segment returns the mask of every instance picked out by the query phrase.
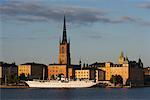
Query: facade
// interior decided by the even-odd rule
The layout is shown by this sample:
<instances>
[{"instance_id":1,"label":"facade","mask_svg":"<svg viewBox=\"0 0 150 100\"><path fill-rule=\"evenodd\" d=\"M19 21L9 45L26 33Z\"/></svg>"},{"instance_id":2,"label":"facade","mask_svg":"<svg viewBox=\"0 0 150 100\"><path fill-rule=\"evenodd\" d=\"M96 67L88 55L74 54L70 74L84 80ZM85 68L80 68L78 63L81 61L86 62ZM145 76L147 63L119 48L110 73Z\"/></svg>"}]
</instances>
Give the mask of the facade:
<instances>
[{"instance_id":1,"label":"facade","mask_svg":"<svg viewBox=\"0 0 150 100\"><path fill-rule=\"evenodd\" d=\"M43 79L43 75L46 80L47 78L47 66L43 64L33 63L35 62L31 63L28 63L22 64L18 66L18 76L21 76L21 74L25 74L25 76L30 78L31 79Z\"/></svg>"},{"instance_id":2,"label":"facade","mask_svg":"<svg viewBox=\"0 0 150 100\"><path fill-rule=\"evenodd\" d=\"M144 80L143 71L143 63L142 63L140 58L138 62L134 61L129 61L127 57L124 57L123 53L122 51L118 61L119 64L114 64L111 62L97 63L97 62L93 64L89 65L92 67L97 67L97 68L102 70L105 71L105 80L110 80L113 74L114 75L118 75L122 76L123 80L123 84L130 84L130 83L134 85L143 85Z\"/></svg>"},{"instance_id":3,"label":"facade","mask_svg":"<svg viewBox=\"0 0 150 100\"><path fill-rule=\"evenodd\" d=\"M2 79L2 66L0 66L0 79Z\"/></svg>"},{"instance_id":4,"label":"facade","mask_svg":"<svg viewBox=\"0 0 150 100\"><path fill-rule=\"evenodd\" d=\"M56 79L57 78L59 74L64 75L64 77L65 77L69 76L67 74L68 69L67 71L67 65L65 64L50 64L48 67L48 79Z\"/></svg>"},{"instance_id":5,"label":"facade","mask_svg":"<svg viewBox=\"0 0 150 100\"><path fill-rule=\"evenodd\" d=\"M150 67L143 68L144 70L144 75L146 75L150 76Z\"/></svg>"},{"instance_id":6,"label":"facade","mask_svg":"<svg viewBox=\"0 0 150 100\"><path fill-rule=\"evenodd\" d=\"M129 76L129 69L128 65L124 64L122 65L118 64L114 64L111 62L106 62L104 67L100 67L98 68L104 71L105 71L105 80L111 80L109 79L113 76L111 75L118 75L122 76L124 84L125 84L125 83L127 80Z\"/></svg>"},{"instance_id":7,"label":"facade","mask_svg":"<svg viewBox=\"0 0 150 100\"><path fill-rule=\"evenodd\" d=\"M102 69L97 69L96 72L96 79L97 81L101 81L105 80L105 71L101 70Z\"/></svg>"},{"instance_id":8,"label":"facade","mask_svg":"<svg viewBox=\"0 0 150 100\"><path fill-rule=\"evenodd\" d=\"M1 84L5 82L3 81L8 81L8 78L11 77L17 77L17 65L14 63L10 64L2 62L0 62L0 82Z\"/></svg>"},{"instance_id":9,"label":"facade","mask_svg":"<svg viewBox=\"0 0 150 100\"><path fill-rule=\"evenodd\" d=\"M30 75L31 75L31 64L22 64L18 66L18 76L19 76L24 73L26 77Z\"/></svg>"},{"instance_id":10,"label":"facade","mask_svg":"<svg viewBox=\"0 0 150 100\"><path fill-rule=\"evenodd\" d=\"M143 68L144 72L144 84L146 85L150 85L150 67L145 67L147 68Z\"/></svg>"},{"instance_id":11,"label":"facade","mask_svg":"<svg viewBox=\"0 0 150 100\"><path fill-rule=\"evenodd\" d=\"M59 75L61 74L62 75L66 78L73 79L75 76L75 70L82 68L78 65L74 65L60 64L49 64L48 69L48 79L54 79L52 78L56 79L58 76Z\"/></svg>"},{"instance_id":12,"label":"facade","mask_svg":"<svg viewBox=\"0 0 150 100\"><path fill-rule=\"evenodd\" d=\"M97 69L86 68L79 70L75 70L75 76L77 79L81 79L94 80L98 81L105 80L105 72L103 70Z\"/></svg>"},{"instance_id":13,"label":"facade","mask_svg":"<svg viewBox=\"0 0 150 100\"><path fill-rule=\"evenodd\" d=\"M90 77L90 70L88 69L84 70L75 70L75 77L78 79L88 79L89 81Z\"/></svg>"},{"instance_id":14,"label":"facade","mask_svg":"<svg viewBox=\"0 0 150 100\"><path fill-rule=\"evenodd\" d=\"M76 69L80 69L81 67L78 65L73 65L71 64L70 51L70 42L68 42L67 37L66 28L66 24L65 15L64 18L63 32L62 41L60 38L59 49L58 64L49 64L48 69L48 79L54 79L52 78L56 79L57 76L61 74L62 75L66 78L68 78L73 79L75 75L75 73L74 75Z\"/></svg>"}]
</instances>

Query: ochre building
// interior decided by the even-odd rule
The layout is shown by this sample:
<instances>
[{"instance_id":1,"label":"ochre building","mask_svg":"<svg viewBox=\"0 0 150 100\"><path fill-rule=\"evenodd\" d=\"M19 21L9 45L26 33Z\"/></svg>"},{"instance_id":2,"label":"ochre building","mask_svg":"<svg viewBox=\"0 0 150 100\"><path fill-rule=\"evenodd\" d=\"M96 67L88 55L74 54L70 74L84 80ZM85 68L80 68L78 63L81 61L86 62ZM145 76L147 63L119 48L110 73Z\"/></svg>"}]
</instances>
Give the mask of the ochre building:
<instances>
[{"instance_id":1,"label":"ochre building","mask_svg":"<svg viewBox=\"0 0 150 100\"><path fill-rule=\"evenodd\" d=\"M119 58L118 64L114 64L111 62L97 63L97 62L93 64L89 65L92 67L97 67L97 68L102 70L105 71L105 80L110 80L113 74L114 75L118 75L122 76L123 80L123 84L127 84L130 85L128 84L139 85L143 85L144 83L144 77L143 68L143 64L140 58L138 62L134 61L129 61L127 57L124 57L123 52L121 52L121 54Z\"/></svg>"},{"instance_id":2,"label":"ochre building","mask_svg":"<svg viewBox=\"0 0 150 100\"><path fill-rule=\"evenodd\" d=\"M33 63L29 63L21 64L18 66L18 75L19 77L22 73L23 74L27 77L30 77L32 79L44 79L42 78L47 79L47 66L43 64L34 63L33 61Z\"/></svg>"}]
</instances>

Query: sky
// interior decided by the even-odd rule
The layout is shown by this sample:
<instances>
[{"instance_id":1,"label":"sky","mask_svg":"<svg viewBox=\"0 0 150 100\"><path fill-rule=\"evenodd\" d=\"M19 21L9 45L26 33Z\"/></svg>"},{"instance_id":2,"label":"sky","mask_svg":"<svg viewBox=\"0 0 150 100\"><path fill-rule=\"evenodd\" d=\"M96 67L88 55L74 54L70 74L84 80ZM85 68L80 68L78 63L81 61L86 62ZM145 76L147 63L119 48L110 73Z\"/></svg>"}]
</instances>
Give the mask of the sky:
<instances>
[{"instance_id":1,"label":"sky","mask_svg":"<svg viewBox=\"0 0 150 100\"><path fill-rule=\"evenodd\" d=\"M1 0L0 3L0 61L11 63L12 62L16 62L16 64L20 64L28 62L36 62L46 64L57 63L58 59L59 44L59 40L62 36L63 30L63 19L64 15L66 16L67 30L67 35L70 40L71 44L71 62L74 64L78 64L80 59L81 59L83 63L87 63L90 64L96 62L105 62L109 61L117 63L121 51L123 51L125 56L128 56L129 60L134 60L138 61L139 57L141 58L143 62L145 67L150 66L150 7L150 0Z\"/></svg>"}]
</instances>

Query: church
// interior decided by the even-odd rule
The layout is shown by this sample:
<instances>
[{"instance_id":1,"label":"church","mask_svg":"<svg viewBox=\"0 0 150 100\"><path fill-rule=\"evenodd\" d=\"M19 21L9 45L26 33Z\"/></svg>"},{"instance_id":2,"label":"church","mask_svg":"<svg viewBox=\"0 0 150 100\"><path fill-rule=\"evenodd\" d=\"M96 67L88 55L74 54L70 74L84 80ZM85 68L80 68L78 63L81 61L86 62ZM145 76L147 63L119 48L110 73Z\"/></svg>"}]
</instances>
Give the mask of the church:
<instances>
[{"instance_id":1,"label":"church","mask_svg":"<svg viewBox=\"0 0 150 100\"><path fill-rule=\"evenodd\" d=\"M48 67L48 79L55 79L60 75L61 75L66 78L73 79L75 77L74 73L76 69L81 69L81 66L79 65L75 65L71 64L70 51L70 41L68 41L67 37L66 24L66 20L64 15L64 19L63 32L62 41L60 38L59 47L59 51L58 62L57 64L53 63L55 64L49 64Z\"/></svg>"}]
</instances>

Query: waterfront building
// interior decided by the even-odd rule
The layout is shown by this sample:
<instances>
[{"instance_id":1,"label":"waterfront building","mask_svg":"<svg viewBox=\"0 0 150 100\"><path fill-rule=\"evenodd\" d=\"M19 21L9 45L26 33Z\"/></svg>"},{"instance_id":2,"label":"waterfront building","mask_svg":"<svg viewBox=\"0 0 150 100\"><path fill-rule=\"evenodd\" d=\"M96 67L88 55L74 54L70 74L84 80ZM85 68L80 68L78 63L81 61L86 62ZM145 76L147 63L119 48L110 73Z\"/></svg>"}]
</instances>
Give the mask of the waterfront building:
<instances>
[{"instance_id":1,"label":"waterfront building","mask_svg":"<svg viewBox=\"0 0 150 100\"><path fill-rule=\"evenodd\" d=\"M100 81L105 80L105 71L104 71L100 69L95 68L91 68L88 66L86 67L84 67L80 70L75 70L75 78L78 79L82 79L93 80Z\"/></svg>"},{"instance_id":2,"label":"waterfront building","mask_svg":"<svg viewBox=\"0 0 150 100\"><path fill-rule=\"evenodd\" d=\"M115 64L111 62L97 63L97 62L90 65L92 67L97 67L97 68L102 70L105 71L105 80L110 80L113 74L114 75L119 75L123 78L123 82L124 86L126 84L130 84L130 83L134 85L143 85L144 81L143 70L143 64L140 58L138 62L134 61L130 61L129 62L128 57L124 57L123 53L122 51L119 57L118 64Z\"/></svg>"},{"instance_id":3,"label":"waterfront building","mask_svg":"<svg viewBox=\"0 0 150 100\"><path fill-rule=\"evenodd\" d=\"M145 67L147 68L143 68L144 72L144 84L146 85L150 85L150 67Z\"/></svg>"},{"instance_id":4,"label":"waterfront building","mask_svg":"<svg viewBox=\"0 0 150 100\"><path fill-rule=\"evenodd\" d=\"M2 81L2 65L0 65L0 84Z\"/></svg>"},{"instance_id":5,"label":"waterfront building","mask_svg":"<svg viewBox=\"0 0 150 100\"><path fill-rule=\"evenodd\" d=\"M88 80L92 79L90 78L90 74L92 71L88 69L85 69L85 70L75 70L75 76L77 79L87 79ZM93 75L95 75L93 74ZM94 70L93 70L94 71ZM94 73L94 72L93 72Z\"/></svg>"},{"instance_id":6,"label":"waterfront building","mask_svg":"<svg viewBox=\"0 0 150 100\"><path fill-rule=\"evenodd\" d=\"M146 67L142 69L144 69L144 75L150 76L150 67Z\"/></svg>"},{"instance_id":7,"label":"waterfront building","mask_svg":"<svg viewBox=\"0 0 150 100\"><path fill-rule=\"evenodd\" d=\"M64 75L64 77L67 77L68 76L67 73L68 75L67 70L67 65L65 64L49 64L48 69L48 79L55 79L59 76L57 75Z\"/></svg>"},{"instance_id":8,"label":"waterfront building","mask_svg":"<svg viewBox=\"0 0 150 100\"><path fill-rule=\"evenodd\" d=\"M59 75L63 75L66 79L67 78L73 79L75 75L75 73L74 75L76 69L80 69L80 65L75 65L71 64L70 51L70 41L67 40L66 24L66 20L64 15L64 19L63 32L62 41L60 38L59 47L59 53L58 60L58 64L49 64L48 67L48 79L54 79L52 78L56 79Z\"/></svg>"},{"instance_id":9,"label":"waterfront building","mask_svg":"<svg viewBox=\"0 0 150 100\"><path fill-rule=\"evenodd\" d=\"M98 69L94 71L96 71L96 80L99 81L104 81L105 79L105 71L101 70L102 69Z\"/></svg>"},{"instance_id":10,"label":"waterfront building","mask_svg":"<svg viewBox=\"0 0 150 100\"><path fill-rule=\"evenodd\" d=\"M10 63L0 62L0 82L1 84L7 81L9 81L9 79L13 77L17 77L17 65L14 63L8 64Z\"/></svg>"},{"instance_id":11,"label":"waterfront building","mask_svg":"<svg viewBox=\"0 0 150 100\"><path fill-rule=\"evenodd\" d=\"M23 74L27 77L29 77L31 79L43 79L43 75L46 80L47 78L47 66L43 64L36 63L32 62L34 63L30 63L20 64L18 67L18 76L21 76Z\"/></svg>"}]
</instances>

